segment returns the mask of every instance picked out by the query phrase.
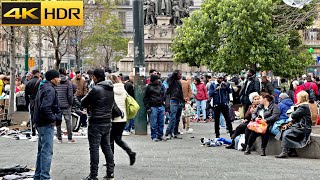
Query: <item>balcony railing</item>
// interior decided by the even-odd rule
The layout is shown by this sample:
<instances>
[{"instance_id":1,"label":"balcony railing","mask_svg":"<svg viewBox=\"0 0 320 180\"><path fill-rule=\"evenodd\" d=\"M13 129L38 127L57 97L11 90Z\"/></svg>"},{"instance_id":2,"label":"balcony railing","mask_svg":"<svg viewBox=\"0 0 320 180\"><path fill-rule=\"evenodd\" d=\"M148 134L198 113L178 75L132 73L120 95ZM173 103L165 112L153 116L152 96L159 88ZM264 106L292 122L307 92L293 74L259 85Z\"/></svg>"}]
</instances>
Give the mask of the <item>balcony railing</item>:
<instances>
[{"instance_id":1,"label":"balcony railing","mask_svg":"<svg viewBox=\"0 0 320 180\"><path fill-rule=\"evenodd\" d=\"M320 46L320 28L311 28L313 29L304 30L302 34L303 42L305 45L316 46Z\"/></svg>"}]
</instances>

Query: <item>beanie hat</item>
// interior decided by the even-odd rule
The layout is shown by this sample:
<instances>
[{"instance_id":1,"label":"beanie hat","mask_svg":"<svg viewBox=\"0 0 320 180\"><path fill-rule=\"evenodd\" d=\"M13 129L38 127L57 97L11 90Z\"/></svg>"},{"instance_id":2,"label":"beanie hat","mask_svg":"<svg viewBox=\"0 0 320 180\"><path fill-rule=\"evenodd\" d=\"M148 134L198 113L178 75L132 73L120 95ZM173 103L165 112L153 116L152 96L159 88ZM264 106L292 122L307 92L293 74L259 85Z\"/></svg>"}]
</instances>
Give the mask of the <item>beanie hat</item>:
<instances>
[{"instance_id":1,"label":"beanie hat","mask_svg":"<svg viewBox=\"0 0 320 180\"><path fill-rule=\"evenodd\" d=\"M59 72L55 70L50 70L45 73L45 77L47 81L51 81L52 79L60 77L59 76Z\"/></svg>"},{"instance_id":2,"label":"beanie hat","mask_svg":"<svg viewBox=\"0 0 320 180\"><path fill-rule=\"evenodd\" d=\"M279 96L279 98L283 99L288 98L290 97L285 93L281 93Z\"/></svg>"},{"instance_id":3,"label":"beanie hat","mask_svg":"<svg viewBox=\"0 0 320 180\"><path fill-rule=\"evenodd\" d=\"M160 78L158 77L160 76L152 74L150 77L150 82L152 82L152 83Z\"/></svg>"}]
</instances>

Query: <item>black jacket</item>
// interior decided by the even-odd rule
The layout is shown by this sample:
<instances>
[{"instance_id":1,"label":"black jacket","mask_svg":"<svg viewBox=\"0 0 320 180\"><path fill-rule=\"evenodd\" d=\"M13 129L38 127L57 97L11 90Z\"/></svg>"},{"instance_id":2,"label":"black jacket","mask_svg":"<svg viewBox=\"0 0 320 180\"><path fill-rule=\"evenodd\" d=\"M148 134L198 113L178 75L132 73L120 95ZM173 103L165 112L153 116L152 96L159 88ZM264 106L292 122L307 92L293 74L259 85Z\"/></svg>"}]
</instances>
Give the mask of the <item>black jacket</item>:
<instances>
[{"instance_id":1,"label":"black jacket","mask_svg":"<svg viewBox=\"0 0 320 180\"><path fill-rule=\"evenodd\" d=\"M150 82L146 88L145 95L143 101L145 106L147 110L151 108L152 107L156 107L163 106L164 104L164 100L165 90L160 81L158 80L153 83Z\"/></svg>"},{"instance_id":2,"label":"black jacket","mask_svg":"<svg viewBox=\"0 0 320 180\"><path fill-rule=\"evenodd\" d=\"M166 92L167 95L169 96L170 100L176 100L180 102L184 102L184 100L182 88L181 82L179 80L175 80L172 84L169 84L169 86Z\"/></svg>"},{"instance_id":3,"label":"black jacket","mask_svg":"<svg viewBox=\"0 0 320 180\"><path fill-rule=\"evenodd\" d=\"M270 103L267 109L264 110L264 118L267 122L268 125L271 125L278 120L279 120L280 114L279 108L278 107L274 102L270 102ZM260 104L255 110L252 115L252 120L256 119L258 117L259 113L260 110L264 109L264 106Z\"/></svg>"},{"instance_id":4,"label":"black jacket","mask_svg":"<svg viewBox=\"0 0 320 180\"><path fill-rule=\"evenodd\" d=\"M30 100L34 100L36 97L37 93L39 89L40 81L38 77L35 76L29 81L28 82L25 89L26 97L30 98Z\"/></svg>"},{"instance_id":5,"label":"black jacket","mask_svg":"<svg viewBox=\"0 0 320 180\"><path fill-rule=\"evenodd\" d=\"M261 93L260 92L260 81L254 76L250 78L249 78L246 80L244 85L242 89L241 90L240 95L240 99L243 104L251 104L250 100L249 99L249 95L253 92ZM248 84L249 82L250 80L250 82L249 86ZM247 87L246 89L247 86L248 85L248 89Z\"/></svg>"},{"instance_id":6,"label":"black jacket","mask_svg":"<svg viewBox=\"0 0 320 180\"><path fill-rule=\"evenodd\" d=\"M59 104L60 102L60 108L65 108L63 109L70 108L72 106L73 102L73 90L72 83L68 80L67 79L65 75L60 75L61 81L59 85L55 86L55 88L58 94Z\"/></svg>"},{"instance_id":7,"label":"black jacket","mask_svg":"<svg viewBox=\"0 0 320 180\"><path fill-rule=\"evenodd\" d=\"M61 124L62 118L61 111L59 107L59 102L57 92L54 87L52 83L47 81L43 81L37 94L35 101L33 119L37 127L45 126L50 124L56 122L57 125Z\"/></svg>"},{"instance_id":8,"label":"black jacket","mask_svg":"<svg viewBox=\"0 0 320 180\"><path fill-rule=\"evenodd\" d=\"M262 92L265 92L271 94L269 95L274 95L274 88L271 82L269 81L265 82L267 83L262 83Z\"/></svg>"},{"instance_id":9,"label":"black jacket","mask_svg":"<svg viewBox=\"0 0 320 180\"><path fill-rule=\"evenodd\" d=\"M124 85L125 90L126 90L129 95L134 98L134 88L133 84L129 81L127 81Z\"/></svg>"},{"instance_id":10,"label":"black jacket","mask_svg":"<svg viewBox=\"0 0 320 180\"><path fill-rule=\"evenodd\" d=\"M102 81L98 83L93 87L93 88L81 101L81 106L87 108L89 116L90 116L89 121L90 124L95 124L110 123L112 118L112 110L114 102L114 97L113 86L111 81Z\"/></svg>"}]
</instances>

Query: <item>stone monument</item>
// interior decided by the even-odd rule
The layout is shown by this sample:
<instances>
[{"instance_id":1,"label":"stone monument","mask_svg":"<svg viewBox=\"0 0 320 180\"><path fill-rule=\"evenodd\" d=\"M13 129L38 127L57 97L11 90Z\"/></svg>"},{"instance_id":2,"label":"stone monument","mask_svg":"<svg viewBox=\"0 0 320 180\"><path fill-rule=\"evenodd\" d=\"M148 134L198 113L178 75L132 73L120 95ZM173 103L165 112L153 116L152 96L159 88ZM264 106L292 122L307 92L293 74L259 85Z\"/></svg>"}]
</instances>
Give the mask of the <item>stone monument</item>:
<instances>
[{"instance_id":1,"label":"stone monument","mask_svg":"<svg viewBox=\"0 0 320 180\"><path fill-rule=\"evenodd\" d=\"M145 9L144 20L145 24L144 29L144 40L145 62L145 70L147 75L150 69L154 69L161 73L165 75L172 73L175 69L179 69L186 73L200 71L207 71L205 67L191 67L184 63L177 63L173 62L173 54L170 49L172 42L172 40L175 34L175 29L177 25L181 24L181 18L189 16L189 8L190 0L186 2L181 0L177 1L176 0L172 1L171 8L170 10L165 8L169 6L164 6L171 0L151 0L153 1L147 0L144 4L144 11ZM134 65L133 61L134 55L134 50L133 41L131 40L128 44L128 53L126 57L119 62L119 71L127 74L133 71ZM162 12L158 3L162 3ZM153 9L158 7L160 9Z\"/></svg>"}]
</instances>

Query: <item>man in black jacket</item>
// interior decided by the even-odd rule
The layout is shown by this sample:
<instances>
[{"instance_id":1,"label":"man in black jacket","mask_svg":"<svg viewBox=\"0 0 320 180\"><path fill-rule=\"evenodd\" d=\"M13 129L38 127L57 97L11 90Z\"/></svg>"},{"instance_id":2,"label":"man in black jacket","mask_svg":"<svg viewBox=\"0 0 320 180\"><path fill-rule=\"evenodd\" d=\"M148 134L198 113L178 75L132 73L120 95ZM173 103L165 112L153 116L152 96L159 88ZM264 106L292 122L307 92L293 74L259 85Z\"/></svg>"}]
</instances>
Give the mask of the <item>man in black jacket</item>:
<instances>
[{"instance_id":1,"label":"man in black jacket","mask_svg":"<svg viewBox=\"0 0 320 180\"><path fill-rule=\"evenodd\" d=\"M240 98L242 105L243 103L244 109L244 114L246 113L248 109L251 104L250 100L249 99L249 95L253 92L261 93L260 92L260 82L258 78L256 78L256 73L254 69L250 69L247 74L247 78L245 81L244 85L241 90L240 94Z\"/></svg>"},{"instance_id":2,"label":"man in black jacket","mask_svg":"<svg viewBox=\"0 0 320 180\"><path fill-rule=\"evenodd\" d=\"M33 70L32 73L33 76L31 80L29 81L28 82L25 89L25 94L26 102L29 102L30 121L30 125L32 133L32 137L30 141L36 141L36 132L34 126L34 122L32 122L34 111L34 102L39 88L40 82L41 81L40 74L39 70Z\"/></svg>"},{"instance_id":3,"label":"man in black jacket","mask_svg":"<svg viewBox=\"0 0 320 180\"><path fill-rule=\"evenodd\" d=\"M112 109L114 104L114 97L113 86L111 81L106 81L105 78L104 70L100 69L95 69L93 73L93 81L95 82L95 86L92 89L82 100L81 105L88 109L89 117L88 135L90 156L90 175L85 179L90 180L97 180L98 173L99 157L99 147L100 145L105 156L107 169L106 179L110 179L114 178L114 164L113 153L111 149L110 138L112 113Z\"/></svg>"},{"instance_id":4,"label":"man in black jacket","mask_svg":"<svg viewBox=\"0 0 320 180\"><path fill-rule=\"evenodd\" d=\"M60 108L62 112L63 117L64 117L66 124L68 136L68 143L75 143L75 141L76 140L72 139L71 111L71 108L73 104L73 90L72 83L67 79L66 75L66 71L64 68L60 68L62 69L59 69L60 77L61 81L60 84L55 87L56 91L57 90L59 102L60 104ZM57 126L57 133L58 143L62 143L62 136L61 125L59 126Z\"/></svg>"},{"instance_id":5,"label":"man in black jacket","mask_svg":"<svg viewBox=\"0 0 320 180\"><path fill-rule=\"evenodd\" d=\"M168 88L166 92L166 96L167 96L170 106L170 119L168 127L167 127L165 135L168 140L172 138L180 139L182 138L177 135L179 135L178 128L181 114L183 105L184 104L184 100L181 82L180 81L182 77L181 71L179 70L175 70L172 75L168 78Z\"/></svg>"},{"instance_id":6,"label":"man in black jacket","mask_svg":"<svg viewBox=\"0 0 320 180\"><path fill-rule=\"evenodd\" d=\"M53 152L54 125L61 125L61 111L59 107L59 102L58 98L57 93L54 87L58 85L60 81L59 74L56 70L49 70L45 75L46 80L41 85L38 93L35 100L34 107L33 121L37 127L38 135L38 151L36 165L36 169L34 177L35 180L50 179L50 170Z\"/></svg>"},{"instance_id":7,"label":"man in black jacket","mask_svg":"<svg viewBox=\"0 0 320 180\"><path fill-rule=\"evenodd\" d=\"M261 92L265 92L271 95L274 95L274 88L272 84L267 78L267 76L262 76L261 82L262 86L262 88Z\"/></svg>"},{"instance_id":8,"label":"man in black jacket","mask_svg":"<svg viewBox=\"0 0 320 180\"><path fill-rule=\"evenodd\" d=\"M150 82L146 88L145 95L143 100L147 111L150 115L149 115L151 134L151 138L154 142L158 142L159 140L163 140L162 135L163 137L164 121L164 115L165 111L164 104L164 98L165 90L162 85L159 79L159 75L151 75L150 78Z\"/></svg>"}]
</instances>

